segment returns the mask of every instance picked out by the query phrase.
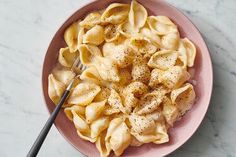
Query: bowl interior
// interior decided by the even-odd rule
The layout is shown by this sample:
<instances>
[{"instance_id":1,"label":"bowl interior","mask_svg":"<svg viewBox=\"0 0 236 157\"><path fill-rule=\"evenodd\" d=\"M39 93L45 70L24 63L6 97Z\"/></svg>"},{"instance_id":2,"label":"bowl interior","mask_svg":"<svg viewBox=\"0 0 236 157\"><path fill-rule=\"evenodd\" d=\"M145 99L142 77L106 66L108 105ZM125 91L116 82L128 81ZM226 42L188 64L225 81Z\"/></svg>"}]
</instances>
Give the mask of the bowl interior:
<instances>
[{"instance_id":1,"label":"bowl interior","mask_svg":"<svg viewBox=\"0 0 236 157\"><path fill-rule=\"evenodd\" d=\"M149 0L150 1L142 0L138 0L148 11L150 15L163 15L167 16L177 24L181 37L187 37L197 46L197 54L194 68L195 74L193 79L197 82L195 86L197 97L196 102L193 107L179 122L175 123L174 127L170 129L170 142L162 145L146 144L140 147L129 147L123 155L128 157L135 156L143 157L146 156L154 157L160 156L164 156L172 152L183 144L191 137L198 127L203 119L208 107L211 95L212 87L212 66L210 56L206 45L199 32L193 24L180 11L163 1ZM45 57L43 68L42 78L43 92L46 104L49 111L51 113L55 106L48 96L48 76L56 62L59 49L66 46L63 38L64 30L73 22L84 17L87 13L97 10L103 9L113 2L131 3L130 1L124 0L98 0L92 2L75 12L59 29L53 38L50 44ZM61 110L55 122L55 124L61 134L77 149L82 153L88 156L98 157L99 154L94 144L85 141L79 138L73 124L67 118L62 110Z\"/></svg>"}]
</instances>

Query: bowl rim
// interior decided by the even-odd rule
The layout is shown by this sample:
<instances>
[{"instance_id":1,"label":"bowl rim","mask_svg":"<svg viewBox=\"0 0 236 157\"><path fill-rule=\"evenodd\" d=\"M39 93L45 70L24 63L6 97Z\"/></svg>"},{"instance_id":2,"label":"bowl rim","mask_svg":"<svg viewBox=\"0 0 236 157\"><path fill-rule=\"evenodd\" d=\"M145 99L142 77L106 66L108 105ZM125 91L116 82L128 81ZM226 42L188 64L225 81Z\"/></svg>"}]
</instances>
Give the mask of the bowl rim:
<instances>
[{"instance_id":1,"label":"bowl rim","mask_svg":"<svg viewBox=\"0 0 236 157\"><path fill-rule=\"evenodd\" d=\"M205 101L206 109L205 108L204 113L200 114L203 116L199 117L198 124L197 122L194 126L194 128L189 136L177 144L176 143L175 147L171 148L170 151L165 154L165 156L171 154L182 146L194 135L204 119L209 108L210 103L213 89L213 68L212 61L209 49L204 39L203 38L202 34L196 25L191 21L189 17L182 12L182 11L171 4L163 0L159 0L158 3L161 3L169 7L173 10L181 15L186 18L189 23L194 27L199 34L200 36L200 38L199 38L203 44L203 47L206 48L207 51L205 52L210 62L209 71L210 72L208 76L209 80L209 88L209 92L207 96L207 101ZM47 50L44 57L42 69L41 74L42 91L43 97L45 103L45 107L46 107L49 114L50 115L51 113L48 107L44 90L44 72L46 67L45 64L49 48L51 44L51 40L52 42L54 40L59 29L70 19L80 10L83 8L84 8L95 2L99 1L101 0L90 0L86 2L86 3L82 5L77 9L68 17L62 23L53 35L47 48ZM69 143L77 150L82 154L86 156L88 156L84 150L80 149L71 141L70 140L58 125L54 121L54 126L56 127L59 132L64 138Z\"/></svg>"}]
</instances>

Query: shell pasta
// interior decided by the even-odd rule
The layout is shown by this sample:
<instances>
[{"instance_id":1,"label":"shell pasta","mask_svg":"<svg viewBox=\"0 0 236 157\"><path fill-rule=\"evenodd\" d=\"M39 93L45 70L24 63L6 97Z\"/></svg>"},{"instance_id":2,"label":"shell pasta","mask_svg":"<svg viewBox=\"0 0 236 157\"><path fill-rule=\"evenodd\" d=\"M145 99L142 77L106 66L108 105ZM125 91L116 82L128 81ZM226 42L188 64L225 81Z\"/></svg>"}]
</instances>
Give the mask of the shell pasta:
<instances>
[{"instance_id":1,"label":"shell pasta","mask_svg":"<svg viewBox=\"0 0 236 157\"><path fill-rule=\"evenodd\" d=\"M59 100L63 92L70 81L76 74L69 70L78 56L81 62L86 68L81 74L64 105L64 111L69 120L73 123L77 131L78 136L84 140L89 141L95 144L99 152L101 157L108 157L113 151L116 156L121 156L129 146L133 146L137 147L147 143L162 144L169 141L168 129L190 109L194 103L196 95L193 86L189 80L194 77L188 72L189 68L193 67L196 54L196 47L188 38L180 36L177 25L170 19L163 15L148 15L146 8L134 0L129 4L113 3L103 10L99 10L88 14L84 19L79 19L73 23L65 30L64 39L67 46L60 49L58 53L58 64L48 77L48 94L52 101L56 104Z\"/></svg>"}]
</instances>

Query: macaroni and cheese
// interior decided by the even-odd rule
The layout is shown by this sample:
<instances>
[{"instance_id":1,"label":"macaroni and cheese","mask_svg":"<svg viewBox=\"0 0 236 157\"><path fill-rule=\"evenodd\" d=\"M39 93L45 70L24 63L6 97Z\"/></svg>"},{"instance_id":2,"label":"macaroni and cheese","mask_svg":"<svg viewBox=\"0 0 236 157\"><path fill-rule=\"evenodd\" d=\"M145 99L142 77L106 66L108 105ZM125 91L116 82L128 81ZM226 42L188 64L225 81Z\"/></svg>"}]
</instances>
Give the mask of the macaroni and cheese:
<instances>
[{"instance_id":1,"label":"macaroni and cheese","mask_svg":"<svg viewBox=\"0 0 236 157\"><path fill-rule=\"evenodd\" d=\"M125 150L128 146L139 146L146 143L151 143L160 144L169 142L168 129L190 109L195 99L195 93L193 85L188 82L191 77L188 68L194 66L194 61L196 54L196 49L193 43L189 39L180 37L178 28L168 17L160 15L156 16L149 16L146 9L140 4L134 0L130 4L112 3L105 10L97 11L90 13L84 18L73 23L65 30L64 37L67 46L60 49L58 59L58 65L48 77L49 84L48 89L48 93L52 101L56 104L59 100L63 92L70 81L76 75L70 69L75 59L80 56L80 61L86 66L79 79L75 84L72 91L64 105L64 111L69 120L73 122L78 134L80 138L95 143L100 153L101 157L108 157L112 150L119 157Z\"/></svg>"}]
</instances>

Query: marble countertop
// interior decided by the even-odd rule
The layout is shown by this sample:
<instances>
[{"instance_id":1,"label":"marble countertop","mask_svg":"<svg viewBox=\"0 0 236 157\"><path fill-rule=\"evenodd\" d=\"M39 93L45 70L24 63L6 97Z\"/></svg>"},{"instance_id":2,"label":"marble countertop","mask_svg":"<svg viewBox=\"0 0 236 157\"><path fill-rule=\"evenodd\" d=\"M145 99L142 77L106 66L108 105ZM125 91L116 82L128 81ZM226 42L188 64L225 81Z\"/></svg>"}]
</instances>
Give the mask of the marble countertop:
<instances>
[{"instance_id":1,"label":"marble countertop","mask_svg":"<svg viewBox=\"0 0 236 157\"><path fill-rule=\"evenodd\" d=\"M56 31L66 18L70 15L88 0L43 0L39 1L25 0L0 0L0 103L0 157L25 156L39 132L48 117L48 113L45 107L41 91L41 72L43 60L48 44ZM180 0L168 0L168 2L180 9L193 21L202 33L209 47L213 63L214 71L214 88L210 107L206 116L200 127L191 139L179 149L168 156L179 157L236 157L236 113L236 55L236 0ZM63 138L53 126L47 138L40 151L38 156L77 157L83 156L69 144Z\"/></svg>"}]
</instances>

